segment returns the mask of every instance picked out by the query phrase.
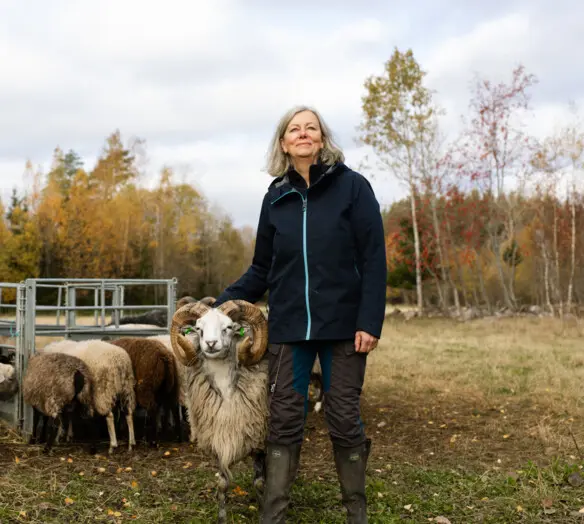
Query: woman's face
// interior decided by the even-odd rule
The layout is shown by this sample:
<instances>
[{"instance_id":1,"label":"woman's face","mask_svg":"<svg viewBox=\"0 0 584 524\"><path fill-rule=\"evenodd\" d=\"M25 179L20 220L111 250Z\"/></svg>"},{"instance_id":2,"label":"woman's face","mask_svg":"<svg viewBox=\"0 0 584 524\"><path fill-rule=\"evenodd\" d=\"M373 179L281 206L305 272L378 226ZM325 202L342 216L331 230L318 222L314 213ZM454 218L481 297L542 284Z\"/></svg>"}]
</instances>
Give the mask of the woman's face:
<instances>
[{"instance_id":1,"label":"woman's face","mask_svg":"<svg viewBox=\"0 0 584 524\"><path fill-rule=\"evenodd\" d=\"M321 130L316 115L310 111L304 111L295 115L288 125L281 141L281 146L284 152L290 155L292 159L299 158L309 158L314 159L318 154L323 145Z\"/></svg>"}]
</instances>

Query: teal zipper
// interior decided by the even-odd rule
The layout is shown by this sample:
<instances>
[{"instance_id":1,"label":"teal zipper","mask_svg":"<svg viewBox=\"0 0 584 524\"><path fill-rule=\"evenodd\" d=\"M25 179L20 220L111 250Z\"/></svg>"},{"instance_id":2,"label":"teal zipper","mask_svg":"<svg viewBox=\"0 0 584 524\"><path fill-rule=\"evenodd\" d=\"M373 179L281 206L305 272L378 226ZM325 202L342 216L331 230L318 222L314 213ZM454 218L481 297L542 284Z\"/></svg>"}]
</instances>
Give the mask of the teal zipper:
<instances>
[{"instance_id":1,"label":"teal zipper","mask_svg":"<svg viewBox=\"0 0 584 524\"><path fill-rule=\"evenodd\" d=\"M303 201L303 249L305 272L305 297L307 313L307 325L306 340L310 340L311 322L311 315L309 299L309 277L308 268L306 240L307 236L306 232L307 224L307 199L301 196Z\"/></svg>"},{"instance_id":2,"label":"teal zipper","mask_svg":"<svg viewBox=\"0 0 584 524\"><path fill-rule=\"evenodd\" d=\"M309 278L307 252L307 199L300 192L295 189L293 189L281 195L278 198L271 202L272 205L285 196L291 193L298 193L302 200L303 224L303 253L305 277L305 299L307 315L307 328L305 340L310 340L311 324L311 316L309 296Z\"/></svg>"}]
</instances>

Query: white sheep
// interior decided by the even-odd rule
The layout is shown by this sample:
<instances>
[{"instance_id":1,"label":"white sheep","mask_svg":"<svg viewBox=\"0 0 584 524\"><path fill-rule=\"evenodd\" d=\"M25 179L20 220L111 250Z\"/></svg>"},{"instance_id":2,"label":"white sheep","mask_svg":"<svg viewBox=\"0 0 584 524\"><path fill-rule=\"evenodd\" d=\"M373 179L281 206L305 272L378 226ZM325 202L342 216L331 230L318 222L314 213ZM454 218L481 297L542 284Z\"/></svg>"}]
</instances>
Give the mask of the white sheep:
<instances>
[{"instance_id":1,"label":"white sheep","mask_svg":"<svg viewBox=\"0 0 584 524\"><path fill-rule=\"evenodd\" d=\"M17 376L13 365L9 364L0 363L0 401L8 401L15 395L19 387Z\"/></svg>"},{"instance_id":2,"label":"white sheep","mask_svg":"<svg viewBox=\"0 0 584 524\"><path fill-rule=\"evenodd\" d=\"M95 386L93 392L93 406L96 413L106 418L110 441L109 454L118 446L114 423L113 410L118 400L125 413L128 429L128 448L130 452L136 443L134 433L133 414L136 405L135 392L135 379L133 373L131 360L127 352L123 349L107 342L99 340L88 340L82 341L62 340L51 343L44 348L44 352L57 352L69 354L77 357L85 363L93 375Z\"/></svg>"},{"instance_id":3,"label":"white sheep","mask_svg":"<svg viewBox=\"0 0 584 524\"><path fill-rule=\"evenodd\" d=\"M108 325L103 328L107 331L128 330L138 330L142 329L146 330L155 329L160 331L162 327L152 324L120 324L119 328L114 325Z\"/></svg>"},{"instance_id":4,"label":"white sheep","mask_svg":"<svg viewBox=\"0 0 584 524\"><path fill-rule=\"evenodd\" d=\"M171 330L171 343L176 356L186 367L186 399L191 427L191 436L201 450L211 453L216 457L219 469L218 496L219 503L218 523L226 523L225 495L232 478L230 468L239 461L251 455L254 459L255 478L254 484L261 500L264 477L264 445L267 429L268 408L267 399L268 368L267 359L262 358L267 347L267 322L260 309L245 301L229 301L214 309L200 302L183 306L174 315ZM181 327L195 322L195 336L190 340L180 333ZM251 337L247 335L243 323L251 328Z\"/></svg>"}]
</instances>

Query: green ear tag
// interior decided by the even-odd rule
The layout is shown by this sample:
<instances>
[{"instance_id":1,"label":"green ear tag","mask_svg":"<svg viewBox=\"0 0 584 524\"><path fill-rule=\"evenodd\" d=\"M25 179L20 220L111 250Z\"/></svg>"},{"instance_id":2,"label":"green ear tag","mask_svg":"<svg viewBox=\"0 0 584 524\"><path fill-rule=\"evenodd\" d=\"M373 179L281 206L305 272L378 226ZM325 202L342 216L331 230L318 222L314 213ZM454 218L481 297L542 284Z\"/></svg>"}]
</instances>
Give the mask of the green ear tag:
<instances>
[{"instance_id":1,"label":"green ear tag","mask_svg":"<svg viewBox=\"0 0 584 524\"><path fill-rule=\"evenodd\" d=\"M192 330L192 328L188 327L190 328L186 328L185 333L185 335L189 334Z\"/></svg>"},{"instance_id":2,"label":"green ear tag","mask_svg":"<svg viewBox=\"0 0 584 524\"><path fill-rule=\"evenodd\" d=\"M239 335L243 337L245 333L245 331L243 327L241 327L239 331Z\"/></svg>"}]
</instances>

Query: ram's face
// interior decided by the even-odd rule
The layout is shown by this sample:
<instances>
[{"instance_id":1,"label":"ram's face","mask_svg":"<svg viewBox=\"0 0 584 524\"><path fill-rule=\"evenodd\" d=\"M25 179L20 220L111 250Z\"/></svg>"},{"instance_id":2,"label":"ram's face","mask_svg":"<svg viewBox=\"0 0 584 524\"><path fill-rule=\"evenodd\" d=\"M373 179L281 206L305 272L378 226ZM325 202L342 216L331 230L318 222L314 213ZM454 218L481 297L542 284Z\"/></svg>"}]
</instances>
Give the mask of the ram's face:
<instances>
[{"instance_id":1,"label":"ram's face","mask_svg":"<svg viewBox=\"0 0 584 524\"><path fill-rule=\"evenodd\" d=\"M235 341L241 337L240 332L241 326L226 315L216 309L212 309L196 321L195 327L195 331L198 337L199 347L204 357L210 359L226 359L230 354L235 352L236 345Z\"/></svg>"}]
</instances>

